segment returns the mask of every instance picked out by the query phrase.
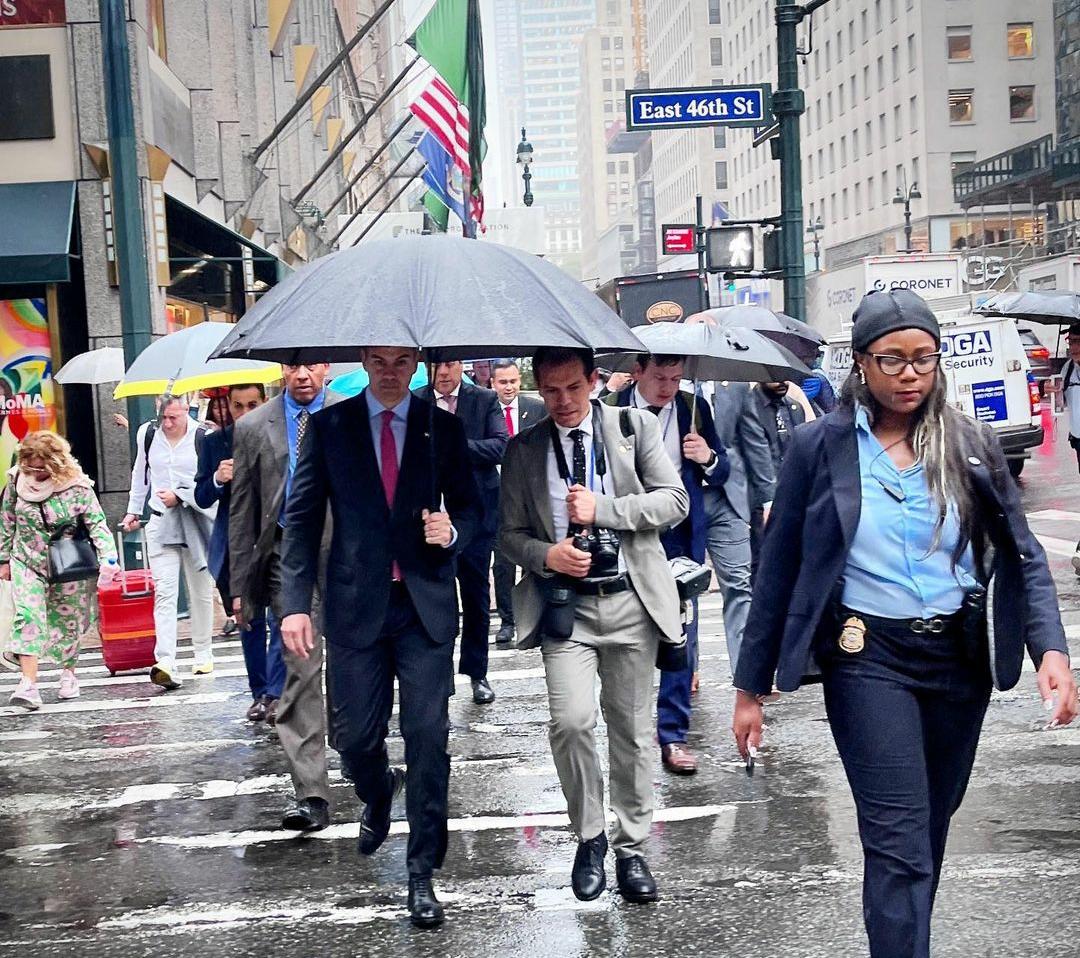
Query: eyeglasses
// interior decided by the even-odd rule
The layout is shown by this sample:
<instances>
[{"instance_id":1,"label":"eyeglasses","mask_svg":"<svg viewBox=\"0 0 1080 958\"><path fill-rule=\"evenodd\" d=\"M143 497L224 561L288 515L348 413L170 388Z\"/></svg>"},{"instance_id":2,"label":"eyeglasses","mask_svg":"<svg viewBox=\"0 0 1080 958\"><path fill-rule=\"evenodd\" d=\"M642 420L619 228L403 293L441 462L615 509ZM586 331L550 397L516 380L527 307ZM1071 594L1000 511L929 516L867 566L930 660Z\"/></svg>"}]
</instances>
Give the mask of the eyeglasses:
<instances>
[{"instance_id":1,"label":"eyeglasses","mask_svg":"<svg viewBox=\"0 0 1080 958\"><path fill-rule=\"evenodd\" d=\"M875 360L882 373L888 376L899 376L909 365L918 375L925 375L932 372L938 368L942 354L938 352L934 352L911 359L899 356L884 354L870 354Z\"/></svg>"}]
</instances>

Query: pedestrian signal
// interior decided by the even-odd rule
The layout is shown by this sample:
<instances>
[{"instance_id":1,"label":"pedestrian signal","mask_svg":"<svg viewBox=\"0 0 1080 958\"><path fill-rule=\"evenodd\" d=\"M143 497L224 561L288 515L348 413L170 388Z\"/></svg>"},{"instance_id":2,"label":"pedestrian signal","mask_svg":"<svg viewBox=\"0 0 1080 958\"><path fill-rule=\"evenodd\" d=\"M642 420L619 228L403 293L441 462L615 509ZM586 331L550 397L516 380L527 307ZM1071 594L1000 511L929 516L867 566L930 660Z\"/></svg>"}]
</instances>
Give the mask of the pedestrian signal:
<instances>
[{"instance_id":1,"label":"pedestrian signal","mask_svg":"<svg viewBox=\"0 0 1080 958\"><path fill-rule=\"evenodd\" d=\"M754 270L754 230L752 226L720 226L706 230L706 261L707 269L712 272L742 272Z\"/></svg>"}]
</instances>

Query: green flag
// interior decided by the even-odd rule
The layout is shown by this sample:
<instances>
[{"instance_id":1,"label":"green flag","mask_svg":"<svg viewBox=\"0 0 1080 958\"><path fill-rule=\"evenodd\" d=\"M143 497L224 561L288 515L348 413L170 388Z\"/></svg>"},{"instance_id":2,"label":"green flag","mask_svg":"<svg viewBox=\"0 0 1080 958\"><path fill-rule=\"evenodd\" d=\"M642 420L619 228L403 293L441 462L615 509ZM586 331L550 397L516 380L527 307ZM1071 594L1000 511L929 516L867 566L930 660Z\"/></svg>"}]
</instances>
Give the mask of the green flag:
<instances>
[{"instance_id":1,"label":"green flag","mask_svg":"<svg viewBox=\"0 0 1080 958\"><path fill-rule=\"evenodd\" d=\"M449 218L449 209L431 190L427 190L422 198L422 202L428 213L438 228L440 232L445 233L447 232Z\"/></svg>"},{"instance_id":2,"label":"green flag","mask_svg":"<svg viewBox=\"0 0 1080 958\"><path fill-rule=\"evenodd\" d=\"M483 157L485 152L483 134L486 123L486 99L479 0L437 0L409 41L414 48L439 74L469 112L469 163L472 174L471 193L479 199L481 191Z\"/></svg>"}]
</instances>

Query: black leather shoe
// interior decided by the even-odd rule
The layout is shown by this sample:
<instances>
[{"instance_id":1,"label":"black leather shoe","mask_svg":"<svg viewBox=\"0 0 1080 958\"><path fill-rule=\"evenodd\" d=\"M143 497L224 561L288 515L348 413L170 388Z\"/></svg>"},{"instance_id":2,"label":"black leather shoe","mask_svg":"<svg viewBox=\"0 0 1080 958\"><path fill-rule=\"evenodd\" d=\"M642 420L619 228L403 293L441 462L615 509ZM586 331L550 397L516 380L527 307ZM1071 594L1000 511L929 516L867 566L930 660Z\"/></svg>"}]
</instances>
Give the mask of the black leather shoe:
<instances>
[{"instance_id":1,"label":"black leather shoe","mask_svg":"<svg viewBox=\"0 0 1080 958\"><path fill-rule=\"evenodd\" d=\"M472 686L473 700L475 704L482 705L491 704L495 699L495 694L486 678L472 680Z\"/></svg>"},{"instance_id":2,"label":"black leather shoe","mask_svg":"<svg viewBox=\"0 0 1080 958\"><path fill-rule=\"evenodd\" d=\"M616 859L616 871L618 891L627 901L638 903L656 902L659 898L656 882L653 878L643 857L639 855Z\"/></svg>"},{"instance_id":3,"label":"black leather shoe","mask_svg":"<svg viewBox=\"0 0 1080 958\"><path fill-rule=\"evenodd\" d=\"M608 849L608 842L605 832L591 839L579 844L572 871L572 889L578 900L589 901L596 899L606 888L606 875L604 867L604 858Z\"/></svg>"},{"instance_id":4,"label":"black leather shoe","mask_svg":"<svg viewBox=\"0 0 1080 958\"><path fill-rule=\"evenodd\" d=\"M438 927L444 920L444 908L437 899L433 890L431 877L410 875L408 895L408 908L411 922L414 926L425 929Z\"/></svg>"},{"instance_id":5,"label":"black leather shoe","mask_svg":"<svg viewBox=\"0 0 1080 958\"><path fill-rule=\"evenodd\" d=\"M506 624L504 623L497 632L495 640L496 645L508 645L514 641L516 633L514 624Z\"/></svg>"},{"instance_id":6,"label":"black leather shoe","mask_svg":"<svg viewBox=\"0 0 1080 958\"><path fill-rule=\"evenodd\" d=\"M367 804L361 817L358 848L361 855L372 855L386 839L390 828L391 808L394 800L405 786L405 771L396 767L389 770L391 781L390 794L383 804L371 802Z\"/></svg>"},{"instance_id":7,"label":"black leather shoe","mask_svg":"<svg viewBox=\"0 0 1080 958\"><path fill-rule=\"evenodd\" d=\"M329 824L329 810L328 803L320 798L314 797L306 799L298 800L295 805L286 812L282 820L282 829L306 832L318 831L326 828Z\"/></svg>"}]
</instances>

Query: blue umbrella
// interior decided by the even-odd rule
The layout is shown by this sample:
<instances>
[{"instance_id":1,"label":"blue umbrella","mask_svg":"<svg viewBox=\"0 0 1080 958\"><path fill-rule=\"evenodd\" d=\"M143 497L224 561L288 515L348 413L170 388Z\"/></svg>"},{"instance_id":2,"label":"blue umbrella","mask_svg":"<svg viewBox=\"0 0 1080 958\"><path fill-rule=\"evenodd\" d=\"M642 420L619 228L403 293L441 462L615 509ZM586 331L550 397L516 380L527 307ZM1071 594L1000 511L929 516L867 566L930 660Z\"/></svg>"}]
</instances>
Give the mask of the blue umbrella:
<instances>
[{"instance_id":1,"label":"blue umbrella","mask_svg":"<svg viewBox=\"0 0 1080 958\"><path fill-rule=\"evenodd\" d=\"M330 381L327 388L345 397L351 397L357 395L368 385L369 377L364 369L361 367L353 371L337 377ZM417 369L409 385L410 391L427 385L428 381L426 368L422 363Z\"/></svg>"}]
</instances>

